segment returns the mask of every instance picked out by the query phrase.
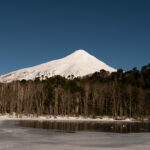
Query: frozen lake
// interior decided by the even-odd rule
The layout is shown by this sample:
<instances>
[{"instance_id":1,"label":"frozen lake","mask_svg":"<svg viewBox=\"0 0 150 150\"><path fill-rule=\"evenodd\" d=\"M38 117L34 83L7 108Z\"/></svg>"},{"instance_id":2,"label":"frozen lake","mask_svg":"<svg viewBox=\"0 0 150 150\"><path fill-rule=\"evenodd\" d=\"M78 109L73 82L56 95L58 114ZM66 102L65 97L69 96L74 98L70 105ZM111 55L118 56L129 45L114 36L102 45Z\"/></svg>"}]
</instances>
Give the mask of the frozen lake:
<instances>
[{"instance_id":1,"label":"frozen lake","mask_svg":"<svg viewBox=\"0 0 150 150\"><path fill-rule=\"evenodd\" d=\"M99 123L79 122L57 122L25 121L16 121L11 120L7 121L0 121L0 150L58 150L142 150L150 150L150 131L149 133L150 124L144 124L122 123L121 124L115 123L103 123L97 124Z\"/></svg>"}]
</instances>

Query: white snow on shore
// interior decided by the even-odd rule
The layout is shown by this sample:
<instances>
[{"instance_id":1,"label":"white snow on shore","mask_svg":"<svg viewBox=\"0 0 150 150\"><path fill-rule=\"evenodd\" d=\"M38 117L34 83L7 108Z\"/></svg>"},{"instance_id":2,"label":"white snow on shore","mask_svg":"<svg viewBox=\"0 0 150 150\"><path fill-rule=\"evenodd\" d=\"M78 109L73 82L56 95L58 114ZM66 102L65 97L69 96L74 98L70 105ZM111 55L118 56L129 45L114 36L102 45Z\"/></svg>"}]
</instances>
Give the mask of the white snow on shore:
<instances>
[{"instance_id":1,"label":"white snow on shore","mask_svg":"<svg viewBox=\"0 0 150 150\"><path fill-rule=\"evenodd\" d=\"M41 120L45 121L43 120L52 121L99 121L97 122L105 121L105 122L120 121L129 122L138 121L132 118L118 119L118 120L107 116L103 117L92 118L80 116L79 117L67 116L56 116L58 117L50 116L38 116L30 114L31 115L25 115L21 114L17 115L15 113L11 114L0 114L0 120Z\"/></svg>"}]
</instances>

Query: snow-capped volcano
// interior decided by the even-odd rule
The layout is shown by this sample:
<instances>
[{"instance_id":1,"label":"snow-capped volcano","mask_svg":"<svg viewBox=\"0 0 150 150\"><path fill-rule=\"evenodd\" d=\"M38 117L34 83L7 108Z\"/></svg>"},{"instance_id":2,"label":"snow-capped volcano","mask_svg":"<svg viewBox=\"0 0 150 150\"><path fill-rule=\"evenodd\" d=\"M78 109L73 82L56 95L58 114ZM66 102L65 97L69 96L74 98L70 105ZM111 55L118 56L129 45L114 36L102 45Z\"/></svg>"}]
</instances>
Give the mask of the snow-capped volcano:
<instances>
[{"instance_id":1,"label":"snow-capped volcano","mask_svg":"<svg viewBox=\"0 0 150 150\"><path fill-rule=\"evenodd\" d=\"M4 75L0 76L0 82L11 82L15 80L23 80L21 79L29 80L31 79L32 80L36 78L37 77L51 77L55 75L60 75L66 77L68 77L68 75L74 75L75 77L79 76L83 76L94 73L94 72L99 71L102 69L103 69L110 72L116 71L115 69L107 65L90 54L83 50L77 50L71 54L61 59L56 60L52 61L42 64L36 66L18 70Z\"/></svg>"}]
</instances>

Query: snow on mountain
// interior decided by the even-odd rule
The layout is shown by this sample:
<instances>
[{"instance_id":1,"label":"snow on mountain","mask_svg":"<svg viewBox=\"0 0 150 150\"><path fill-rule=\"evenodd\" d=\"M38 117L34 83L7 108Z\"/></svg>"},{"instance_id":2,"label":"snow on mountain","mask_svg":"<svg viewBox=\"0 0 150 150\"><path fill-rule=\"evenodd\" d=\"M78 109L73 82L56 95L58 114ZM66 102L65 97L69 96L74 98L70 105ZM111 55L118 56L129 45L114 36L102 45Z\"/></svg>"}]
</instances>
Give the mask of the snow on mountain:
<instances>
[{"instance_id":1,"label":"snow on mountain","mask_svg":"<svg viewBox=\"0 0 150 150\"><path fill-rule=\"evenodd\" d=\"M36 78L37 77L51 77L55 75L60 75L66 77L68 77L68 75L74 75L75 77L80 76L84 76L93 73L102 69L104 69L107 71L111 72L116 71L115 69L107 65L90 54L83 50L77 50L71 54L61 59L56 60L52 61L42 64L32 67L18 70L4 75L0 76L0 82L12 82L12 81L25 79L26 80L32 80Z\"/></svg>"}]
</instances>

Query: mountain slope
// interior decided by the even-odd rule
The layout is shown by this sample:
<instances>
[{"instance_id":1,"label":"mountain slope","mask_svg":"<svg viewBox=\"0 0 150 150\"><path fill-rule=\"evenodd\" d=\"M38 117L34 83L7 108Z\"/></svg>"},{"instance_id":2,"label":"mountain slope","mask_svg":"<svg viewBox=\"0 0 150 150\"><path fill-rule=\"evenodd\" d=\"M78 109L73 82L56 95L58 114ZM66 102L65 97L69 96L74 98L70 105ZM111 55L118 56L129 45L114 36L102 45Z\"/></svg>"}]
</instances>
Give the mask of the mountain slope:
<instances>
[{"instance_id":1,"label":"mountain slope","mask_svg":"<svg viewBox=\"0 0 150 150\"><path fill-rule=\"evenodd\" d=\"M47 77L45 76L50 77L56 75L60 75L66 77L68 77L68 75L74 75L75 77L80 76L84 76L93 73L102 69L104 69L107 71L111 72L116 71L115 69L107 65L93 56L87 53L86 51L82 50L78 50L73 53L61 59L56 60L48 62L43 64L28 68L18 70L18 71L11 72L7 74L0 76L0 82L11 82L15 80L23 80L21 79L30 80L30 79L32 80L36 78L37 77L43 77L41 76Z\"/></svg>"}]
</instances>

